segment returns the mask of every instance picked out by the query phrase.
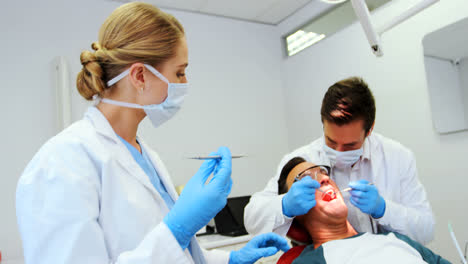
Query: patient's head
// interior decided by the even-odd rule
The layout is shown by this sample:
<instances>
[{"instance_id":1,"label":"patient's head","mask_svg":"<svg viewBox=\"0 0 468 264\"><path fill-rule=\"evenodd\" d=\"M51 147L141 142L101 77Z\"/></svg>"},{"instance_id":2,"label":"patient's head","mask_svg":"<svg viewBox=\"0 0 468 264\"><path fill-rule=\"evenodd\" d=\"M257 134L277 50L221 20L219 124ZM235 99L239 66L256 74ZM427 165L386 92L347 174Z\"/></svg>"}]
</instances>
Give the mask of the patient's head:
<instances>
[{"instance_id":1,"label":"patient's head","mask_svg":"<svg viewBox=\"0 0 468 264\"><path fill-rule=\"evenodd\" d=\"M295 179L302 179L305 177L311 177L319 182L323 193L317 190L315 193L316 205L306 214L295 218L305 227L319 223L327 225L333 225L337 223L342 223L346 222L348 210L339 190L334 181L330 179L328 174L329 170L327 166L321 166L307 161L300 157L295 157L288 162L282 169L278 183L278 193L281 194L285 193L290 189L292 185L299 182L300 180L295 182Z\"/></svg>"}]
</instances>

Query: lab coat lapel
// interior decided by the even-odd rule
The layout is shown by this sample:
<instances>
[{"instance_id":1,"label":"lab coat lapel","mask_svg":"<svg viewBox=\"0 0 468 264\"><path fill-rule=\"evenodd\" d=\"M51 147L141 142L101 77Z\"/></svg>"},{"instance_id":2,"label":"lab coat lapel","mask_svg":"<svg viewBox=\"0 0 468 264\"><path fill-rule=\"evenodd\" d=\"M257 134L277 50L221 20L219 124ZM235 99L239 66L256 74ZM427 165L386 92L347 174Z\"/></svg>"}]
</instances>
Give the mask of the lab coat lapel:
<instances>
[{"instance_id":1,"label":"lab coat lapel","mask_svg":"<svg viewBox=\"0 0 468 264\"><path fill-rule=\"evenodd\" d=\"M388 179L386 170L385 172L384 168L388 167L385 164L385 152L381 150L382 146L380 144L376 144L376 140L375 136L371 136L366 139L368 144L368 154L366 155L370 161L371 168L372 174L372 181L375 185L379 187L386 186L387 182L380 182L383 180ZM378 188L380 193L384 190ZM392 175L389 176L392 177Z\"/></svg>"},{"instance_id":2,"label":"lab coat lapel","mask_svg":"<svg viewBox=\"0 0 468 264\"><path fill-rule=\"evenodd\" d=\"M142 140L139 137L138 139L144 150L146 150L149 157L162 183L165 187L168 193L175 203L176 199L177 201L178 196L173 183L170 177L169 173L161 160L156 152L149 148L147 144Z\"/></svg>"},{"instance_id":3,"label":"lab coat lapel","mask_svg":"<svg viewBox=\"0 0 468 264\"><path fill-rule=\"evenodd\" d=\"M128 171L130 175L134 176L141 183L148 189L151 191L154 197L158 197L158 200L162 200L162 198L152 184L148 176L138 164L133 157L126 147L121 141L117 143L121 143L116 146L116 152L118 163Z\"/></svg>"},{"instance_id":4,"label":"lab coat lapel","mask_svg":"<svg viewBox=\"0 0 468 264\"><path fill-rule=\"evenodd\" d=\"M157 153L151 149L139 138L138 139L141 145L147 153L151 161L159 176L162 183L165 187L170 196L174 202L177 200L178 196L175 189L172 181L166 168L163 164ZM194 263L199 264L205 264L206 260L201 249L197 240L194 236L191 240L190 246L192 251L192 256Z\"/></svg>"},{"instance_id":5,"label":"lab coat lapel","mask_svg":"<svg viewBox=\"0 0 468 264\"><path fill-rule=\"evenodd\" d=\"M110 151L116 155L116 159L121 166L126 170L142 184L152 192L154 196L160 196L150 182L149 178L141 168L134 160L131 154L126 147L120 140L117 136L115 132L108 121L102 113L94 106L89 108L85 116L91 120L98 134L104 136L110 142L106 142L108 147Z\"/></svg>"},{"instance_id":6,"label":"lab coat lapel","mask_svg":"<svg viewBox=\"0 0 468 264\"><path fill-rule=\"evenodd\" d=\"M368 159L370 166L370 171L364 171L361 166L361 171L372 174L370 181L374 183L379 190L380 195L384 195L385 198L385 193L380 187L385 185L380 184L380 179L386 179L386 171L381 171L382 168L384 168L381 164L385 162L383 155L375 155L380 152L378 145L379 144L375 144L375 139L372 134L371 136L367 137L364 146L363 158ZM379 233L379 226L378 221L369 216L370 222L372 226L373 233Z\"/></svg>"}]
</instances>

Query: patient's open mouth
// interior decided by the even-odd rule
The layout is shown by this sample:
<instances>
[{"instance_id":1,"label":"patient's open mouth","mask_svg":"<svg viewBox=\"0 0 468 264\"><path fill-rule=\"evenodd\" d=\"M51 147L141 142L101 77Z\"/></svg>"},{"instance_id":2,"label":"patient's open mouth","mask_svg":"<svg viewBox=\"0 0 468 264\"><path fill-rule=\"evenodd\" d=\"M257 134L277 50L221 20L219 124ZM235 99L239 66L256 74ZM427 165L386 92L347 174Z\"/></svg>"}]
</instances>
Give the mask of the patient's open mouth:
<instances>
[{"instance_id":1,"label":"patient's open mouth","mask_svg":"<svg viewBox=\"0 0 468 264\"><path fill-rule=\"evenodd\" d=\"M336 194L333 189L330 189L328 190L322 194L322 200L325 201L329 202L330 201L336 199Z\"/></svg>"}]
</instances>

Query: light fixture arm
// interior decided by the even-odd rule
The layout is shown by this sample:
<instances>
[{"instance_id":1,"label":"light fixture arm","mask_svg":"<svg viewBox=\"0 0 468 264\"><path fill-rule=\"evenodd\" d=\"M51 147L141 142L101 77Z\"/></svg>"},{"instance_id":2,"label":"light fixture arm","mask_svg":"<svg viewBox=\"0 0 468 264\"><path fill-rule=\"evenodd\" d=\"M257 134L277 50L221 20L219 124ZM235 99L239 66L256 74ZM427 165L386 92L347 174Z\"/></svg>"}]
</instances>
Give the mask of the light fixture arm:
<instances>
[{"instance_id":1,"label":"light fixture arm","mask_svg":"<svg viewBox=\"0 0 468 264\"><path fill-rule=\"evenodd\" d=\"M375 55L379 57L383 55L380 42L380 34L377 33L372 23L369 10L364 0L351 0L351 3L358 19L360 22L363 28L372 50Z\"/></svg>"},{"instance_id":2,"label":"light fixture arm","mask_svg":"<svg viewBox=\"0 0 468 264\"><path fill-rule=\"evenodd\" d=\"M372 24L370 13L368 9L367 5L364 0L351 0L352 5L355 12L363 28L370 45L375 55L379 57L383 55L382 49L380 41L380 36L384 33L418 13L440 0L422 0L409 9L385 23L379 30L375 30L374 26Z\"/></svg>"}]
</instances>

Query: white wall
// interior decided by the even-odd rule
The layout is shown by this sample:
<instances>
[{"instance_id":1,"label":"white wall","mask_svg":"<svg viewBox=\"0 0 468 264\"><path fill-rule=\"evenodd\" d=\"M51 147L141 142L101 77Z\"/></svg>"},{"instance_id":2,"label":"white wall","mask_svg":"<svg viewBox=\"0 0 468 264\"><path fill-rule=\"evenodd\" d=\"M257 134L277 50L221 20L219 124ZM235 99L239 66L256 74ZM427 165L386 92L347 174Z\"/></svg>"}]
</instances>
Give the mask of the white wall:
<instances>
[{"instance_id":1,"label":"white wall","mask_svg":"<svg viewBox=\"0 0 468 264\"><path fill-rule=\"evenodd\" d=\"M465 121L468 125L468 57L464 57L460 62L459 67L459 72L460 84L463 97L464 109L465 117Z\"/></svg>"},{"instance_id":2,"label":"white wall","mask_svg":"<svg viewBox=\"0 0 468 264\"><path fill-rule=\"evenodd\" d=\"M280 66L280 43L277 39L275 27L227 19L167 10L181 20L186 29L189 47L189 64L188 77L191 84L189 95L180 113L172 120L155 131L147 121L142 126L141 133L148 143L160 153L173 177L175 184L184 184L196 171L202 162L182 159L186 156L207 154L221 145L228 145L234 154L248 154L248 158L233 161L233 196L249 194L260 189L274 172L278 162L287 149L287 139L282 96ZM0 106L3 127L0 131L0 137L4 139L3 150L0 157L3 175L0 179L0 247L4 260L19 258L22 254L21 243L16 224L15 209L15 192L17 180L27 163L42 144L54 134L55 120L51 84L49 77L49 63L57 55L64 55L70 66L72 88L73 120L80 119L88 104L78 94L74 85L77 72L80 68L79 57L81 50L90 49L91 43L97 40L98 29L105 19L119 3L115 2L86 0L74 1L47 0L43 1L9 1L4 3L0 11L0 24L2 59L0 66L1 87L3 102Z\"/></svg>"},{"instance_id":3,"label":"white wall","mask_svg":"<svg viewBox=\"0 0 468 264\"><path fill-rule=\"evenodd\" d=\"M468 167L467 157L468 141L468 131L446 135L439 135L433 128L430 111L428 90L425 75L422 42L424 35L467 16L468 2L464 0L439 1L440 2L385 34L382 41L384 54L383 58L376 58L371 52L360 24L355 23L328 38L290 58L284 58L282 73L285 79L283 85L286 92L286 106L287 110L290 150L311 141L322 134L320 119L320 102L327 88L337 80L354 75L362 76L368 82L376 98L377 110L375 131L399 141L414 151L418 166L419 178L425 186L436 217L436 240L429 246L449 260L458 263L456 252L447 231L447 221L451 221L461 243L468 241L468 228L466 221L468 214L466 208L468 179L467 175ZM416 1L397 1L376 13L375 20L378 25ZM286 26L279 25L279 34L283 34L292 25L298 25L306 21L303 17L298 16L285 21ZM307 6L302 12L307 12Z\"/></svg>"},{"instance_id":4,"label":"white wall","mask_svg":"<svg viewBox=\"0 0 468 264\"><path fill-rule=\"evenodd\" d=\"M248 154L247 158L234 160L233 172L232 176L235 183L230 196L248 195L264 187L266 182L276 170L277 164L287 149L287 139L280 67L280 47L274 27L209 16L177 12L172 12L185 25L189 44L190 68L189 75L191 86L190 94L180 113L173 120L157 130L151 129L148 121L143 128L143 136L157 149L171 171L175 184L183 184L198 168L201 162L181 159L183 156L205 154L217 149L221 145L228 145L234 154Z\"/></svg>"},{"instance_id":5,"label":"white wall","mask_svg":"<svg viewBox=\"0 0 468 264\"><path fill-rule=\"evenodd\" d=\"M0 136L3 140L3 147L0 156L1 167L3 172L0 181L0 247L5 261L22 255L20 240L16 224L15 209L15 192L17 180L27 163L38 149L47 139L55 134L55 125L54 108L49 78L49 63L54 56L62 54L77 54L82 47L88 46L88 39L92 39L98 34L87 28L96 28L102 21L115 4L102 4L101 10L90 8L95 5L91 1L78 3L67 3L60 1L9 1L3 3L0 13L0 29L1 37L0 48L3 52L0 70L2 98L3 102L0 106L2 114L2 128L0 132Z\"/></svg>"}]
</instances>

